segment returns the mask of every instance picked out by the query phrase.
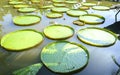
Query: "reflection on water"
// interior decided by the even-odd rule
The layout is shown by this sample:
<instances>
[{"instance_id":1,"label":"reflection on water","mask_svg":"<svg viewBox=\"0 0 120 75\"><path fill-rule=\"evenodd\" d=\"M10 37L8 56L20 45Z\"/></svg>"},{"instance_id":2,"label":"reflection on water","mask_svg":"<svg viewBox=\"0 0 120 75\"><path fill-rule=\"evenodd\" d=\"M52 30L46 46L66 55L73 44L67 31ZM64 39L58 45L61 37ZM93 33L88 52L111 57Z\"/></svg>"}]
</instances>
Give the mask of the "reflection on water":
<instances>
[{"instance_id":1,"label":"reflection on water","mask_svg":"<svg viewBox=\"0 0 120 75\"><path fill-rule=\"evenodd\" d=\"M76 17L71 17L67 15L64 12L64 16L62 18L54 19L50 19L45 16L46 13L51 11L48 9L39 9L40 5L41 4L33 4L28 0L24 0L25 3L29 5L38 9L38 10L29 14L34 14L40 16L41 16L41 22L37 24L30 26L26 26L24 27L20 26L16 26L12 21L12 19L16 16L27 14L29 13L20 13L16 10L18 9L13 8L13 5L9 5L8 2L8 0L1 0L0 3L0 37L8 33L16 30L25 29L34 29L42 32L44 28L50 24L57 23L68 25L74 28L75 29L75 33L74 36L68 39L67 40L81 44L85 46L88 50L90 54L90 59L88 64L86 68L80 72L79 72L73 75L110 75L113 73L114 73L113 75L114 75L118 68L114 63L111 58L111 55L113 55L117 57L119 57L120 50L119 49L120 45L120 41L117 41L115 45L108 47L101 47L103 48L98 47L94 47L83 43L78 40L76 36L77 31L82 28L88 27L92 27L92 25L79 26L75 25L72 23L73 21L79 19ZM11 75L12 72L17 69L33 64L39 62L41 62L40 57L40 53L43 47L47 44L54 41L46 38L45 39L41 45L39 45L31 49L24 51L18 52L14 52L8 51L5 49L1 47L0 48L0 75ZM114 16L116 12L112 11L113 10L107 11L99 11L90 9L88 12L91 13L99 14L105 17L105 19L106 19L104 23L99 25L93 25L96 27L102 27L102 28L114 23ZM45 67L41 67L43 68L39 71L38 75L56 75L55 73L51 72L47 69ZM49 5L53 3L49 0L44 1L44 5ZM68 5L69 8L73 7L73 5Z\"/></svg>"}]
</instances>

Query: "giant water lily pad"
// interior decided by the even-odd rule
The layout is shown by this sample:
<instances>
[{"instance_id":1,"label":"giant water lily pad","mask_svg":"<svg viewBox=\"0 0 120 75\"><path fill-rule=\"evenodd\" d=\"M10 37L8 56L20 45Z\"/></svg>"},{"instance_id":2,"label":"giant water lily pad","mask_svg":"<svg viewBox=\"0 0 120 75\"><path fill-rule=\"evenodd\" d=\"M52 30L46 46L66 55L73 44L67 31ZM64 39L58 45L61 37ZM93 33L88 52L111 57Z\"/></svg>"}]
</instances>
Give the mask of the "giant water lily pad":
<instances>
[{"instance_id":1,"label":"giant water lily pad","mask_svg":"<svg viewBox=\"0 0 120 75\"><path fill-rule=\"evenodd\" d=\"M13 17L13 21L16 25L25 26L32 25L37 23L40 22L41 18L39 16L33 15L24 15L22 16L18 16L14 18Z\"/></svg>"},{"instance_id":2,"label":"giant water lily pad","mask_svg":"<svg viewBox=\"0 0 120 75\"><path fill-rule=\"evenodd\" d=\"M83 42L91 45L98 46L108 46L114 44L116 41L116 37L114 33L108 30L101 28L90 27L88 28L80 29L77 34L79 39Z\"/></svg>"},{"instance_id":3,"label":"giant water lily pad","mask_svg":"<svg viewBox=\"0 0 120 75\"><path fill-rule=\"evenodd\" d=\"M61 13L65 12L69 10L69 8L65 7L56 7L52 8L52 11Z\"/></svg>"},{"instance_id":4,"label":"giant water lily pad","mask_svg":"<svg viewBox=\"0 0 120 75\"><path fill-rule=\"evenodd\" d=\"M44 33L48 38L55 39L65 39L70 37L73 36L74 32L74 29L68 26L57 24L49 26L44 29Z\"/></svg>"},{"instance_id":5,"label":"giant water lily pad","mask_svg":"<svg viewBox=\"0 0 120 75\"><path fill-rule=\"evenodd\" d=\"M54 3L53 5L57 7L65 7L67 5L63 3Z\"/></svg>"},{"instance_id":6,"label":"giant water lily pad","mask_svg":"<svg viewBox=\"0 0 120 75\"><path fill-rule=\"evenodd\" d=\"M58 13L50 12L51 13L47 13L46 16L49 18L60 18L64 15L62 13Z\"/></svg>"},{"instance_id":7,"label":"giant water lily pad","mask_svg":"<svg viewBox=\"0 0 120 75\"><path fill-rule=\"evenodd\" d=\"M74 17L78 17L78 16L87 14L87 11L77 10L69 10L68 9L67 14Z\"/></svg>"},{"instance_id":8,"label":"giant water lily pad","mask_svg":"<svg viewBox=\"0 0 120 75\"><path fill-rule=\"evenodd\" d=\"M21 8L17 10L20 12L26 13L36 11L36 8Z\"/></svg>"},{"instance_id":9,"label":"giant water lily pad","mask_svg":"<svg viewBox=\"0 0 120 75\"><path fill-rule=\"evenodd\" d=\"M93 6L92 9L97 10L101 10L101 11L105 10L109 10L110 8L106 6Z\"/></svg>"},{"instance_id":10,"label":"giant water lily pad","mask_svg":"<svg viewBox=\"0 0 120 75\"><path fill-rule=\"evenodd\" d=\"M87 10L91 7L84 6L79 7L80 10Z\"/></svg>"},{"instance_id":11,"label":"giant water lily pad","mask_svg":"<svg viewBox=\"0 0 120 75\"><path fill-rule=\"evenodd\" d=\"M105 19L103 16L95 14L87 14L80 16L79 19L80 20L88 24L100 24L104 23Z\"/></svg>"},{"instance_id":12,"label":"giant water lily pad","mask_svg":"<svg viewBox=\"0 0 120 75\"><path fill-rule=\"evenodd\" d=\"M9 4L14 4L12 5L19 4L24 4L24 2L16 1L10 1Z\"/></svg>"},{"instance_id":13,"label":"giant water lily pad","mask_svg":"<svg viewBox=\"0 0 120 75\"><path fill-rule=\"evenodd\" d=\"M65 3L72 4L78 3L78 1L74 0L66 0Z\"/></svg>"},{"instance_id":14,"label":"giant water lily pad","mask_svg":"<svg viewBox=\"0 0 120 75\"><path fill-rule=\"evenodd\" d=\"M65 0L52 0L53 2L60 3L65 2Z\"/></svg>"},{"instance_id":15,"label":"giant water lily pad","mask_svg":"<svg viewBox=\"0 0 120 75\"><path fill-rule=\"evenodd\" d=\"M66 41L56 41L58 42L53 42L44 47L41 52L41 59L45 66L49 69L54 72L61 73L67 73L75 71L80 69L86 66L88 62L89 56L87 51L85 47L84 47L79 44L73 43Z\"/></svg>"},{"instance_id":16,"label":"giant water lily pad","mask_svg":"<svg viewBox=\"0 0 120 75\"><path fill-rule=\"evenodd\" d=\"M19 5L14 5L14 8L20 8L31 7L28 5L23 4Z\"/></svg>"},{"instance_id":17,"label":"giant water lily pad","mask_svg":"<svg viewBox=\"0 0 120 75\"><path fill-rule=\"evenodd\" d=\"M12 32L2 37L1 42L1 46L9 50L19 51L22 50L27 49L33 47L37 45L43 41L43 37L42 33L38 32L34 30L27 29L25 30L20 30Z\"/></svg>"},{"instance_id":18,"label":"giant water lily pad","mask_svg":"<svg viewBox=\"0 0 120 75\"><path fill-rule=\"evenodd\" d=\"M38 64L34 64L20 69L13 72L13 75L36 75L39 70L42 66L42 64L40 63L36 63Z\"/></svg>"},{"instance_id":19,"label":"giant water lily pad","mask_svg":"<svg viewBox=\"0 0 120 75\"><path fill-rule=\"evenodd\" d=\"M81 4L84 6L88 6L88 7L97 5L94 3L88 3L86 2Z\"/></svg>"}]
</instances>

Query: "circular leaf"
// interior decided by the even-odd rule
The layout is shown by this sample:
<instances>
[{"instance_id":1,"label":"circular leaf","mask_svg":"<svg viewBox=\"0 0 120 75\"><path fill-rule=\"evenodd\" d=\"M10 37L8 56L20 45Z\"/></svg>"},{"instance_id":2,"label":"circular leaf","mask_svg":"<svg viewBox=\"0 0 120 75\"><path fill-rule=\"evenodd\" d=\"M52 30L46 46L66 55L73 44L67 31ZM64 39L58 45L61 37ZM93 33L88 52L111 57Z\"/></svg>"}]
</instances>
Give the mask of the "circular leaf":
<instances>
[{"instance_id":1,"label":"circular leaf","mask_svg":"<svg viewBox=\"0 0 120 75\"><path fill-rule=\"evenodd\" d=\"M88 24L99 24L104 23L105 19L104 17L99 15L93 14L86 14L81 16L80 15L79 20L84 22Z\"/></svg>"},{"instance_id":2,"label":"circular leaf","mask_svg":"<svg viewBox=\"0 0 120 75\"><path fill-rule=\"evenodd\" d=\"M54 3L53 5L57 7L65 7L66 5L67 4L59 3Z\"/></svg>"},{"instance_id":3,"label":"circular leaf","mask_svg":"<svg viewBox=\"0 0 120 75\"><path fill-rule=\"evenodd\" d=\"M13 21L16 25L25 26L32 25L36 23L40 22L40 20L41 20L39 16L33 15L24 15L22 16L18 16L13 19Z\"/></svg>"},{"instance_id":4,"label":"circular leaf","mask_svg":"<svg viewBox=\"0 0 120 75\"><path fill-rule=\"evenodd\" d=\"M88 3L86 2L81 4L84 6L88 6L89 7L97 5L94 3Z\"/></svg>"},{"instance_id":5,"label":"circular leaf","mask_svg":"<svg viewBox=\"0 0 120 75\"><path fill-rule=\"evenodd\" d=\"M78 1L74 0L76 1L72 0L74 1L70 0L66 0L68 1L65 1L65 3L72 4L78 3Z\"/></svg>"},{"instance_id":6,"label":"circular leaf","mask_svg":"<svg viewBox=\"0 0 120 75\"><path fill-rule=\"evenodd\" d=\"M53 2L60 3L65 2L65 0L52 0Z\"/></svg>"},{"instance_id":7,"label":"circular leaf","mask_svg":"<svg viewBox=\"0 0 120 75\"><path fill-rule=\"evenodd\" d=\"M41 54L41 59L45 66L49 69L54 72L61 73L67 73L75 71L80 69L86 66L88 62L89 56L87 51L86 48L85 48L82 46L78 44L65 41L56 41L58 42L54 42L49 44L42 49Z\"/></svg>"},{"instance_id":8,"label":"circular leaf","mask_svg":"<svg viewBox=\"0 0 120 75\"><path fill-rule=\"evenodd\" d=\"M90 8L86 6L82 6L78 9L83 10L88 10Z\"/></svg>"},{"instance_id":9,"label":"circular leaf","mask_svg":"<svg viewBox=\"0 0 120 75\"><path fill-rule=\"evenodd\" d=\"M100 11L108 10L111 8L104 6L93 6L92 9L97 10L102 10Z\"/></svg>"},{"instance_id":10,"label":"circular leaf","mask_svg":"<svg viewBox=\"0 0 120 75\"><path fill-rule=\"evenodd\" d=\"M26 13L36 11L36 9L34 8L21 8L17 10L20 12Z\"/></svg>"},{"instance_id":11,"label":"circular leaf","mask_svg":"<svg viewBox=\"0 0 120 75\"><path fill-rule=\"evenodd\" d=\"M78 16L87 14L87 11L77 10L70 10L66 12L68 13L67 14L74 17L78 17Z\"/></svg>"},{"instance_id":12,"label":"circular leaf","mask_svg":"<svg viewBox=\"0 0 120 75\"><path fill-rule=\"evenodd\" d=\"M83 42L91 45L98 46L108 46L114 44L116 41L116 36L114 35L115 34L110 31L105 29L92 27L90 27L88 28L80 29L77 34L78 38Z\"/></svg>"},{"instance_id":13,"label":"circular leaf","mask_svg":"<svg viewBox=\"0 0 120 75\"><path fill-rule=\"evenodd\" d=\"M20 8L31 7L28 5L23 4L21 5L14 5L14 8Z\"/></svg>"},{"instance_id":14,"label":"circular leaf","mask_svg":"<svg viewBox=\"0 0 120 75\"><path fill-rule=\"evenodd\" d=\"M70 37L73 36L74 32L74 29L68 26L56 24L57 25L52 25L47 27L44 29L44 33L48 38L55 39L65 39Z\"/></svg>"},{"instance_id":15,"label":"circular leaf","mask_svg":"<svg viewBox=\"0 0 120 75\"><path fill-rule=\"evenodd\" d=\"M63 14L61 13L57 13L49 12L51 13L47 13L46 16L49 18L59 18L63 16Z\"/></svg>"},{"instance_id":16,"label":"circular leaf","mask_svg":"<svg viewBox=\"0 0 120 75\"><path fill-rule=\"evenodd\" d=\"M34 30L27 29L25 30L20 30L12 32L8 34L3 37L2 36L1 42L1 46L9 50L19 51L22 50L27 49L33 47L37 45L43 41L43 35L41 33Z\"/></svg>"},{"instance_id":17,"label":"circular leaf","mask_svg":"<svg viewBox=\"0 0 120 75\"><path fill-rule=\"evenodd\" d=\"M63 7L56 7L52 8L52 11L61 13L65 12L69 10L69 8Z\"/></svg>"}]
</instances>

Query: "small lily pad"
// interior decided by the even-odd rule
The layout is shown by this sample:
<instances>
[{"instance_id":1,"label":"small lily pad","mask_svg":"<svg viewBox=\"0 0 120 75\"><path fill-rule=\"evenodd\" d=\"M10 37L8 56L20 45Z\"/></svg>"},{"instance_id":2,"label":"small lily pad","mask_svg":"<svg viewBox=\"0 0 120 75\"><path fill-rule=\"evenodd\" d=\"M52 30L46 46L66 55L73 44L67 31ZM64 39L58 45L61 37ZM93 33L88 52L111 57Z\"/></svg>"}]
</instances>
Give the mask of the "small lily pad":
<instances>
[{"instance_id":1,"label":"small lily pad","mask_svg":"<svg viewBox=\"0 0 120 75\"><path fill-rule=\"evenodd\" d=\"M78 3L78 1L74 0L66 0L65 3L72 4Z\"/></svg>"},{"instance_id":2,"label":"small lily pad","mask_svg":"<svg viewBox=\"0 0 120 75\"><path fill-rule=\"evenodd\" d=\"M40 3L40 0L31 0L32 3Z\"/></svg>"},{"instance_id":3,"label":"small lily pad","mask_svg":"<svg viewBox=\"0 0 120 75\"><path fill-rule=\"evenodd\" d=\"M6 35L2 37L1 42L1 46L7 49L8 50L18 51L27 49L35 46L39 44L43 41L43 37L42 33L38 32L34 30L28 29L24 29L26 30L20 30L9 33Z\"/></svg>"},{"instance_id":4,"label":"small lily pad","mask_svg":"<svg viewBox=\"0 0 120 75\"><path fill-rule=\"evenodd\" d=\"M24 4L24 2L16 1L11 1L8 3L14 5L19 4Z\"/></svg>"},{"instance_id":5,"label":"small lily pad","mask_svg":"<svg viewBox=\"0 0 120 75\"><path fill-rule=\"evenodd\" d=\"M85 23L79 20L75 20L74 22L73 20L73 24L80 26L84 26L85 24Z\"/></svg>"},{"instance_id":6,"label":"small lily pad","mask_svg":"<svg viewBox=\"0 0 120 75\"><path fill-rule=\"evenodd\" d=\"M50 12L51 13L47 13L46 16L49 18L60 18L64 15L62 13L58 13Z\"/></svg>"},{"instance_id":7,"label":"small lily pad","mask_svg":"<svg viewBox=\"0 0 120 75\"><path fill-rule=\"evenodd\" d=\"M47 27L44 29L44 33L48 38L53 39L65 39L70 37L73 36L74 32L74 29L70 27L65 25L55 24L56 25L51 25Z\"/></svg>"},{"instance_id":8,"label":"small lily pad","mask_svg":"<svg viewBox=\"0 0 120 75\"><path fill-rule=\"evenodd\" d=\"M36 8L21 8L17 10L20 12L26 13L36 11Z\"/></svg>"},{"instance_id":9,"label":"small lily pad","mask_svg":"<svg viewBox=\"0 0 120 75\"><path fill-rule=\"evenodd\" d=\"M54 72L59 73L68 73L81 69L86 66L88 62L89 56L88 52L86 48L79 44L73 43L66 41L56 41L58 42L54 42L50 43L42 49L41 54L41 59L44 65L49 69Z\"/></svg>"},{"instance_id":10,"label":"small lily pad","mask_svg":"<svg viewBox=\"0 0 120 75\"><path fill-rule=\"evenodd\" d=\"M109 7L105 6L93 6L92 9L97 10L101 10L102 11L111 9Z\"/></svg>"},{"instance_id":11,"label":"small lily pad","mask_svg":"<svg viewBox=\"0 0 120 75\"><path fill-rule=\"evenodd\" d=\"M67 4L59 3L54 3L53 5L57 7L65 7L66 5Z\"/></svg>"},{"instance_id":12,"label":"small lily pad","mask_svg":"<svg viewBox=\"0 0 120 75\"><path fill-rule=\"evenodd\" d=\"M91 27L87 27L89 28L84 28L79 30L77 34L78 38L83 42L90 45L97 46L108 46L113 45L116 41L117 40L116 35L112 32L108 30L101 28Z\"/></svg>"},{"instance_id":13,"label":"small lily pad","mask_svg":"<svg viewBox=\"0 0 120 75\"><path fill-rule=\"evenodd\" d=\"M81 4L84 6L88 6L89 7L97 5L94 3L88 3L86 2Z\"/></svg>"},{"instance_id":14,"label":"small lily pad","mask_svg":"<svg viewBox=\"0 0 120 75\"><path fill-rule=\"evenodd\" d=\"M83 6L82 6L78 9L83 10L87 10L91 7Z\"/></svg>"},{"instance_id":15,"label":"small lily pad","mask_svg":"<svg viewBox=\"0 0 120 75\"><path fill-rule=\"evenodd\" d=\"M56 12L63 13L69 10L69 8L65 7L55 7L51 9L52 11Z\"/></svg>"},{"instance_id":16,"label":"small lily pad","mask_svg":"<svg viewBox=\"0 0 120 75\"><path fill-rule=\"evenodd\" d=\"M87 11L77 10L69 10L68 9L67 14L74 17L79 17L77 16L88 14Z\"/></svg>"},{"instance_id":17,"label":"small lily pad","mask_svg":"<svg viewBox=\"0 0 120 75\"><path fill-rule=\"evenodd\" d=\"M104 23L105 19L103 16L95 14L86 14L81 16L80 15L79 20L85 22L87 24L100 24Z\"/></svg>"},{"instance_id":18,"label":"small lily pad","mask_svg":"<svg viewBox=\"0 0 120 75\"><path fill-rule=\"evenodd\" d=\"M53 2L60 3L65 2L65 0L52 0Z\"/></svg>"},{"instance_id":19,"label":"small lily pad","mask_svg":"<svg viewBox=\"0 0 120 75\"><path fill-rule=\"evenodd\" d=\"M14 8L20 8L31 7L28 5L23 4L19 5L14 5Z\"/></svg>"},{"instance_id":20,"label":"small lily pad","mask_svg":"<svg viewBox=\"0 0 120 75\"><path fill-rule=\"evenodd\" d=\"M42 64L40 63L36 63L38 64L34 64L20 69L13 72L13 75L36 75L39 70L42 66Z\"/></svg>"},{"instance_id":21,"label":"small lily pad","mask_svg":"<svg viewBox=\"0 0 120 75\"><path fill-rule=\"evenodd\" d=\"M22 16L18 16L14 18L13 17L13 21L16 25L25 26L32 25L37 23L40 22L41 18L39 16L33 15L24 15Z\"/></svg>"}]
</instances>

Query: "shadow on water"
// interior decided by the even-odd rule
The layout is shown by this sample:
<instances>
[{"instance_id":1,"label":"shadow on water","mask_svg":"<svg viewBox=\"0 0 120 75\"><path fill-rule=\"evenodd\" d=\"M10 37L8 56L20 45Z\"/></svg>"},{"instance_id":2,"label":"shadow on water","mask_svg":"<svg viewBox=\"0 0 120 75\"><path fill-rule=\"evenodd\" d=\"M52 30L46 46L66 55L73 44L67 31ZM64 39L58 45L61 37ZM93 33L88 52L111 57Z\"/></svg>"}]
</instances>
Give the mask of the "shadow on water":
<instances>
[{"instance_id":1,"label":"shadow on water","mask_svg":"<svg viewBox=\"0 0 120 75\"><path fill-rule=\"evenodd\" d=\"M120 21L116 22L106 27L103 27L110 30L117 34L119 34L118 38L120 41Z\"/></svg>"}]
</instances>

